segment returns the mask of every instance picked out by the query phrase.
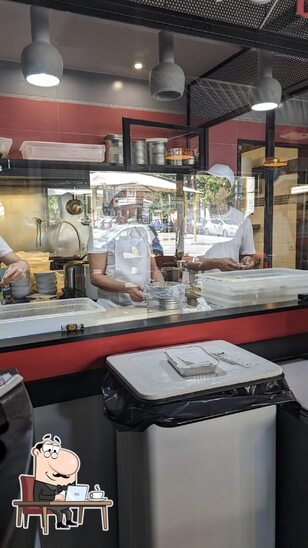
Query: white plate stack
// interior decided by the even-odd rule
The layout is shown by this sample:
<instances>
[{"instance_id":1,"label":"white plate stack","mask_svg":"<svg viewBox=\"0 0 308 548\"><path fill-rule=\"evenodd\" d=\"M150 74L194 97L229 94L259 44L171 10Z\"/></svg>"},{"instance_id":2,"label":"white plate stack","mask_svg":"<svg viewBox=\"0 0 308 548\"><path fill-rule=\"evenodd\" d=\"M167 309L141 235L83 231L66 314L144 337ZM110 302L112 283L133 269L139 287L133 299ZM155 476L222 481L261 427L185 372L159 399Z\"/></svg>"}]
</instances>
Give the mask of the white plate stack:
<instances>
[{"instance_id":1,"label":"white plate stack","mask_svg":"<svg viewBox=\"0 0 308 548\"><path fill-rule=\"evenodd\" d=\"M35 278L36 286L37 293L47 295L55 295L57 291L56 277L56 273L53 271L51 272L38 272L34 274Z\"/></svg>"},{"instance_id":2,"label":"white plate stack","mask_svg":"<svg viewBox=\"0 0 308 548\"><path fill-rule=\"evenodd\" d=\"M11 283L12 296L16 299L21 299L27 296L31 293L31 290L30 275L28 271L25 276L25 277L19 279Z\"/></svg>"}]
</instances>

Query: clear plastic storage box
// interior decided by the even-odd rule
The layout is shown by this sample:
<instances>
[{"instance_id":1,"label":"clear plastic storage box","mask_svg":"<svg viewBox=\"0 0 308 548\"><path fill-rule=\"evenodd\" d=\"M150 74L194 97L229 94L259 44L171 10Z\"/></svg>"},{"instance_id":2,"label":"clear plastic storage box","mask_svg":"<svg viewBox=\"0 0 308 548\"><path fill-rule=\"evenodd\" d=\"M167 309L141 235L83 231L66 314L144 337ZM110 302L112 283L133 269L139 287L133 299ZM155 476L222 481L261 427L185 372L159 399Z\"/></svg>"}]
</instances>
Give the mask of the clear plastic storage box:
<instances>
[{"instance_id":1,"label":"clear plastic storage box","mask_svg":"<svg viewBox=\"0 0 308 548\"><path fill-rule=\"evenodd\" d=\"M7 338L52 332L61 331L61 326L71 323L83 323L86 328L94 324L102 318L103 308L91 300L86 298L72 299L25 303L21 304L4 305L0 306L0 338Z\"/></svg>"},{"instance_id":2,"label":"clear plastic storage box","mask_svg":"<svg viewBox=\"0 0 308 548\"><path fill-rule=\"evenodd\" d=\"M48 160L78 161L99 162L103 162L105 158L105 145L70 143L48 142L26 141L21 144L20 150L21 151L23 159Z\"/></svg>"},{"instance_id":3,"label":"clear plastic storage box","mask_svg":"<svg viewBox=\"0 0 308 548\"><path fill-rule=\"evenodd\" d=\"M297 300L299 293L308 293L308 271L291 269L277 268L265 269L241 271L223 272L203 273L198 276L202 286L202 293L206 300L209 302L222 307L236 307L287 301Z\"/></svg>"}]
</instances>

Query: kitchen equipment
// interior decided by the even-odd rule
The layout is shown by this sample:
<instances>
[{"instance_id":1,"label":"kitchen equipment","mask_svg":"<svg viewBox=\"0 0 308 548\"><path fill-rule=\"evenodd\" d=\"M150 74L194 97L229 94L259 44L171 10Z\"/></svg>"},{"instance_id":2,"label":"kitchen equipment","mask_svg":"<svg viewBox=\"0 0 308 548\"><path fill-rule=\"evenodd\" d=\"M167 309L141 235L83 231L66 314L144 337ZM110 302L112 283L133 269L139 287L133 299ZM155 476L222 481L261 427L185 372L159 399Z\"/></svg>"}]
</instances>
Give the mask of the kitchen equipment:
<instances>
[{"instance_id":1,"label":"kitchen equipment","mask_svg":"<svg viewBox=\"0 0 308 548\"><path fill-rule=\"evenodd\" d=\"M110 164L119 165L123 164L124 159L123 158L123 135L111 134L105 136L106 153L106 157L105 161Z\"/></svg>"},{"instance_id":2,"label":"kitchen equipment","mask_svg":"<svg viewBox=\"0 0 308 548\"><path fill-rule=\"evenodd\" d=\"M275 548L275 485L276 405L293 399L279 366L225 341L211 341L195 344L209 354L209 361L213 362L212 355L216 353L217 368L212 373L182 376L169 364L165 352L175 350L171 347L107 357L109 374L104 378L103 389L105 415L120 427L117 432L117 457L118 471L120 548L188 548L217 548ZM232 354L238 360L238 364L230 364L219 358L220 353ZM189 348L192 344L176 348L177 355ZM197 368L193 362L192 373Z\"/></svg>"},{"instance_id":3,"label":"kitchen equipment","mask_svg":"<svg viewBox=\"0 0 308 548\"><path fill-rule=\"evenodd\" d=\"M30 273L26 272L24 277L17 280L13 282L11 282L11 287L12 295L14 299L21 299L29 295L31 292Z\"/></svg>"},{"instance_id":4,"label":"kitchen equipment","mask_svg":"<svg viewBox=\"0 0 308 548\"><path fill-rule=\"evenodd\" d=\"M180 282L182 279L182 269L174 267L162 267L161 270L163 276L165 281L170 282Z\"/></svg>"},{"instance_id":5,"label":"kitchen equipment","mask_svg":"<svg viewBox=\"0 0 308 548\"><path fill-rule=\"evenodd\" d=\"M179 148L172 148L168 151L167 158L169 164L172 165L176 165L181 166L182 164L182 158L183 152L181 147L177 147Z\"/></svg>"},{"instance_id":6,"label":"kitchen equipment","mask_svg":"<svg viewBox=\"0 0 308 548\"><path fill-rule=\"evenodd\" d=\"M197 274L197 276L202 285L202 294L208 302L224 307L236 307L267 303L297 300L299 293L308 293L308 272L303 270L290 269L284 268L273 268L271 269L245 270L229 272L218 272Z\"/></svg>"},{"instance_id":7,"label":"kitchen equipment","mask_svg":"<svg viewBox=\"0 0 308 548\"><path fill-rule=\"evenodd\" d=\"M86 327L99 324L103 312L102 308L91 300L86 298L73 298L64 300L54 300L39 302L29 302L22 304L12 304L9 306L0 306L0 314L1 336L2 339L60 331L62 325L74 323L80 324L81 322Z\"/></svg>"},{"instance_id":8,"label":"kitchen equipment","mask_svg":"<svg viewBox=\"0 0 308 548\"><path fill-rule=\"evenodd\" d=\"M144 292L147 302L147 307L149 312L157 310L168 311L175 311L173 310L181 311L185 300L185 287L182 283L168 282L154 282L147 285Z\"/></svg>"},{"instance_id":9,"label":"kitchen equipment","mask_svg":"<svg viewBox=\"0 0 308 548\"><path fill-rule=\"evenodd\" d=\"M131 142L131 160L132 164L140 165L144 165L148 163L148 156L147 143L143 140L136 140Z\"/></svg>"},{"instance_id":10,"label":"kitchen equipment","mask_svg":"<svg viewBox=\"0 0 308 548\"><path fill-rule=\"evenodd\" d=\"M146 141L148 148L148 156L150 165L166 165L166 154L168 138L147 138Z\"/></svg>"},{"instance_id":11,"label":"kitchen equipment","mask_svg":"<svg viewBox=\"0 0 308 548\"><path fill-rule=\"evenodd\" d=\"M71 261L73 262L66 263L63 268L64 274L64 294L66 298L69 297L71 298L85 296L85 268L84 263L76 261Z\"/></svg>"},{"instance_id":12,"label":"kitchen equipment","mask_svg":"<svg viewBox=\"0 0 308 548\"><path fill-rule=\"evenodd\" d=\"M57 291L57 287L56 274L53 270L49 272L36 272L34 275L37 293L41 294L52 295L56 295Z\"/></svg>"},{"instance_id":13,"label":"kitchen equipment","mask_svg":"<svg viewBox=\"0 0 308 548\"><path fill-rule=\"evenodd\" d=\"M22 155L23 159L52 160L57 161L57 160L81 162L103 162L105 157L105 145L71 143L24 141L19 149Z\"/></svg>"},{"instance_id":14,"label":"kitchen equipment","mask_svg":"<svg viewBox=\"0 0 308 548\"><path fill-rule=\"evenodd\" d=\"M83 206L82 202L73 195L73 198L69 200L68 201L65 206L67 212L72 215L79 215L81 214L83 210Z\"/></svg>"}]
</instances>

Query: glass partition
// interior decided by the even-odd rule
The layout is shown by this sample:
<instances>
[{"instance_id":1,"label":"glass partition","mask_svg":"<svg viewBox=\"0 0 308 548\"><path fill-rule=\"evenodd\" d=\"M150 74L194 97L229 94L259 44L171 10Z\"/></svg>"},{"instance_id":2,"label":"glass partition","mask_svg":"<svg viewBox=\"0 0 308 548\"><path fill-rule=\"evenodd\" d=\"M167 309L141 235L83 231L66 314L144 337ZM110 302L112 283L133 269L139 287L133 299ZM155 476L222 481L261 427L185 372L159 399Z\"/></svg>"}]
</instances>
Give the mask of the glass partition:
<instances>
[{"instance_id":1,"label":"glass partition","mask_svg":"<svg viewBox=\"0 0 308 548\"><path fill-rule=\"evenodd\" d=\"M265 255L270 238L272 245L271 267L306 270L308 265L307 210L307 123L305 95L282 103L276 114L276 147L273 158L267 158L266 113L251 113L247 102L252 86L235 81L227 82L200 76L240 52L236 46L178 34L174 36L175 59L186 75L186 87L180 99L161 102L152 97L148 76L159 61L158 30L48 9L51 41L63 56L64 72L60 84L54 87L37 86L26 81L21 61L22 50L30 41L30 6L22 3L0 1L0 17L12 41L0 35L0 114L0 235L4 242L0 258L5 268L18 257L30 265L31 277L12 282L10 305L59 298L88 298L101 304L98 325L175 314L203 313L209 315L215 310L291 299L296 301L298 289L305 290L305 280L288 282L291 289L282 291L272 271L264 275L263 267L268 265ZM204 139L203 122L211 124ZM158 284L158 293L148 287L153 282ZM155 307L148 295L157 296ZM233 111L234 119L224 120ZM4 267L0 277L8 275ZM272 288L262 297L264 288Z\"/></svg>"}]
</instances>

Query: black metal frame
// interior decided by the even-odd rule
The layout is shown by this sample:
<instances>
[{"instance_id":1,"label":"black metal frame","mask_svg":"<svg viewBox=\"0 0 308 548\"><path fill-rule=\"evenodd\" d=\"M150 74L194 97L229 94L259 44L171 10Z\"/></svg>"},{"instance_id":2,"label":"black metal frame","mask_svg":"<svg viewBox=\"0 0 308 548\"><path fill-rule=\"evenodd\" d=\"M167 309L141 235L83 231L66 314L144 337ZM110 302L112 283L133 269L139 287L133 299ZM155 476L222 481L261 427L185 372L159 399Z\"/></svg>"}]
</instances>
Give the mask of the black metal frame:
<instances>
[{"instance_id":1,"label":"black metal frame","mask_svg":"<svg viewBox=\"0 0 308 548\"><path fill-rule=\"evenodd\" d=\"M63 10L95 17L166 30L173 32L196 36L214 40L238 44L244 47L267 49L273 51L279 51L283 53L307 56L308 50L308 45L307 41L278 33L227 23L212 19L208 19L180 13L161 8L137 5L131 2L122 0L80 0L76 2L70 0L25 0L12 0L18 3L38 5L58 10Z\"/></svg>"},{"instance_id":2,"label":"black metal frame","mask_svg":"<svg viewBox=\"0 0 308 548\"><path fill-rule=\"evenodd\" d=\"M197 171L201 171L205 169L206 153L205 132L204 128L170 124L138 119L126 118L122 118L123 144L124 166L124 171L135 171L163 173L179 173L177 174L193 173ZM146 165L142 166L138 165L133 165L131 162L131 126L135 126L134 125L146 127L158 128L184 132L187 136L192 135L191 136L195 135L199 137L199 162L197 166L160 166Z\"/></svg>"}]
</instances>

